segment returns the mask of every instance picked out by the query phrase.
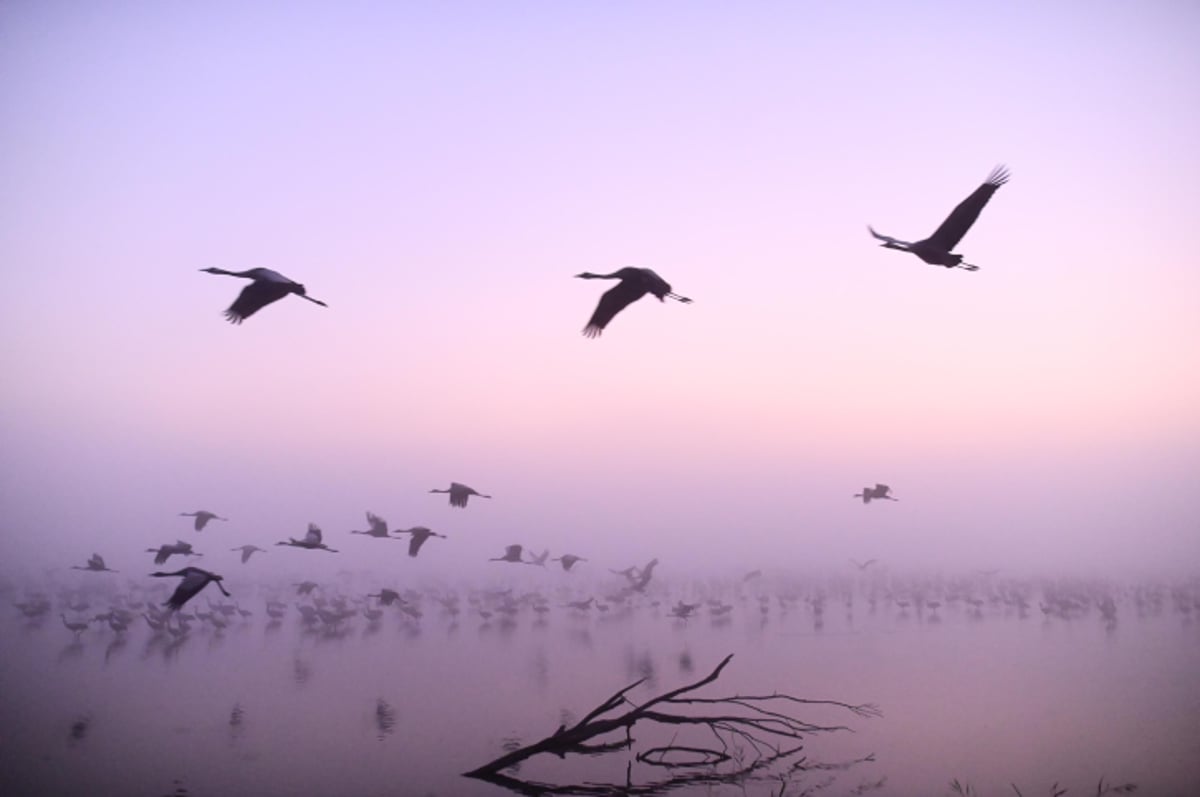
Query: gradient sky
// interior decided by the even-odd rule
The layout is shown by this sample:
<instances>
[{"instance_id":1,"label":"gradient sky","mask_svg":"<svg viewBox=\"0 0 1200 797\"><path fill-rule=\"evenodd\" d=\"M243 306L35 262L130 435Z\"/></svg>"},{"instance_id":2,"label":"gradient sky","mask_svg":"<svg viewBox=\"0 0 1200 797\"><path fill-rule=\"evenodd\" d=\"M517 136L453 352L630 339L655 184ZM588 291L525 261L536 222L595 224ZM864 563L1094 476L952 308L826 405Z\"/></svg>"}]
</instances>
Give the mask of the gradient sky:
<instances>
[{"instance_id":1,"label":"gradient sky","mask_svg":"<svg viewBox=\"0 0 1200 797\"><path fill-rule=\"evenodd\" d=\"M273 543L317 521L345 552L338 567L371 567L375 541L342 537L370 508L400 527L423 524L452 535L424 567L448 571L517 543L578 553L615 568L656 556L677 566L845 566L846 556L875 556L900 567L1193 571L1200 558L1200 263L1200 8L1194 2L840 3L68 3L0 3L0 299L3 561L61 568L99 550L114 567L143 568L142 548L194 534L177 512L205 507L233 518L205 543ZM926 236L1000 162L1013 172L958 249L980 272L946 271L874 245L865 224L909 241ZM596 341L578 334L607 284L571 279L628 265L653 267L694 305L635 303ZM306 285L328 310L289 297L235 328L220 317L244 282L198 272L203 267L274 268ZM496 496L461 513L426 491L454 479ZM863 507L850 495L876 480L891 484L901 503ZM310 567L309 553L275 549L263 568Z\"/></svg>"}]
</instances>

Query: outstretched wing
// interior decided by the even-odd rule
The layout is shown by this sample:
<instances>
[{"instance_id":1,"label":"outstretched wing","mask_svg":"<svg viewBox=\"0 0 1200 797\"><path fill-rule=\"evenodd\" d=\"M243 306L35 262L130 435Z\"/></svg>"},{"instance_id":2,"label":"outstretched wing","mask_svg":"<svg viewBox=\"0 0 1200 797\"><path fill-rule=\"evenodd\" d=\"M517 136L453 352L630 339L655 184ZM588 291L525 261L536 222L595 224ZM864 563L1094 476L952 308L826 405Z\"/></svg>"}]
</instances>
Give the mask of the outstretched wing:
<instances>
[{"instance_id":1,"label":"outstretched wing","mask_svg":"<svg viewBox=\"0 0 1200 797\"><path fill-rule=\"evenodd\" d=\"M649 290L640 280L626 279L604 293L598 303L597 307L583 331L584 335L588 337L597 337L612 319L623 309L646 294Z\"/></svg>"},{"instance_id":2,"label":"outstretched wing","mask_svg":"<svg viewBox=\"0 0 1200 797\"><path fill-rule=\"evenodd\" d=\"M319 545L322 541L322 530L314 523L310 523L306 534L305 541L306 544L315 545Z\"/></svg>"},{"instance_id":3,"label":"outstretched wing","mask_svg":"<svg viewBox=\"0 0 1200 797\"><path fill-rule=\"evenodd\" d=\"M388 533L388 525L386 521L373 513L368 511L366 517L373 533L385 535Z\"/></svg>"},{"instance_id":4,"label":"outstretched wing","mask_svg":"<svg viewBox=\"0 0 1200 797\"><path fill-rule=\"evenodd\" d=\"M225 316L231 323L238 324L269 304L283 298L293 291L293 282L275 282L255 281L243 288L235 302L225 311Z\"/></svg>"},{"instance_id":5,"label":"outstretched wing","mask_svg":"<svg viewBox=\"0 0 1200 797\"><path fill-rule=\"evenodd\" d=\"M899 240L890 236L883 235L874 230L869 224L868 229L873 238L883 241L887 244L904 247L909 247L912 243Z\"/></svg>"},{"instance_id":6,"label":"outstretched wing","mask_svg":"<svg viewBox=\"0 0 1200 797\"><path fill-rule=\"evenodd\" d=\"M1008 181L1009 173L1005 167L999 165L989 176L987 180L958 205L928 240L944 252L952 251L975 222L983 209L997 189Z\"/></svg>"}]
</instances>

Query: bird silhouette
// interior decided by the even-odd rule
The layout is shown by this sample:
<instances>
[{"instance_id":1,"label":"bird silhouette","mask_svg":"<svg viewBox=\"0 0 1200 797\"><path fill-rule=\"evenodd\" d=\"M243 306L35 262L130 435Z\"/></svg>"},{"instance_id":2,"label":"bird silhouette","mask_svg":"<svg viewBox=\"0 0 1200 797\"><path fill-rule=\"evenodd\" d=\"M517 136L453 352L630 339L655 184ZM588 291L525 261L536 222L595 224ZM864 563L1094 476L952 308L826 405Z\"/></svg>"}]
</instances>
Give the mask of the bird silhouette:
<instances>
[{"instance_id":1,"label":"bird silhouette","mask_svg":"<svg viewBox=\"0 0 1200 797\"><path fill-rule=\"evenodd\" d=\"M171 596L164 604L173 610L178 610L212 581L227 598L232 596L221 584L223 577L202 569L190 566L178 571L170 573L162 572L154 572L149 575L156 577L170 577L179 576L183 578Z\"/></svg>"},{"instance_id":2,"label":"bird silhouette","mask_svg":"<svg viewBox=\"0 0 1200 797\"><path fill-rule=\"evenodd\" d=\"M895 498L890 495L890 486L877 483L873 488L868 486L863 488L861 493L854 494L854 498L860 498L864 504L868 504L872 500L883 500L898 501L899 499Z\"/></svg>"},{"instance_id":3,"label":"bird silhouette","mask_svg":"<svg viewBox=\"0 0 1200 797\"><path fill-rule=\"evenodd\" d=\"M316 524L309 522L307 533L302 541L290 537L288 541L282 541L275 543L278 545L293 546L313 550L324 550L330 552L338 552L337 550L330 548L322 542L322 531Z\"/></svg>"},{"instance_id":4,"label":"bird silhouette","mask_svg":"<svg viewBox=\"0 0 1200 797\"><path fill-rule=\"evenodd\" d=\"M878 561L873 558L864 562L860 562L854 559L849 559L860 571L864 571Z\"/></svg>"},{"instance_id":5,"label":"bird silhouette","mask_svg":"<svg viewBox=\"0 0 1200 797\"><path fill-rule=\"evenodd\" d=\"M349 533L366 535L378 538L384 538L395 539L389 537L388 522L370 511L366 512L369 529L361 531L353 530Z\"/></svg>"},{"instance_id":6,"label":"bird silhouette","mask_svg":"<svg viewBox=\"0 0 1200 797\"><path fill-rule=\"evenodd\" d=\"M419 526L404 530L399 530L394 533L399 534L410 534L408 553L409 557L416 557L424 543L431 537L437 537L445 539L446 535L441 534L434 532L426 527Z\"/></svg>"},{"instance_id":7,"label":"bird silhouette","mask_svg":"<svg viewBox=\"0 0 1200 797\"><path fill-rule=\"evenodd\" d=\"M544 567L550 553L549 549L545 549L541 554L535 555L531 554L529 559L525 561L529 564Z\"/></svg>"},{"instance_id":8,"label":"bird silhouette","mask_svg":"<svg viewBox=\"0 0 1200 797\"><path fill-rule=\"evenodd\" d=\"M593 314L584 329L583 334L590 338L598 337L615 316L626 307L649 293L655 296L661 302L670 297L682 303L692 303L691 299L672 292L669 284L653 271L647 268L625 267L608 274L598 274L587 272L577 274L575 278L590 279L616 279L621 281L602 295Z\"/></svg>"},{"instance_id":9,"label":"bird silhouette","mask_svg":"<svg viewBox=\"0 0 1200 797\"><path fill-rule=\"evenodd\" d=\"M103 558L98 554L94 553L89 559L86 566L71 566L72 569L76 569L97 572L120 572L107 567Z\"/></svg>"},{"instance_id":10,"label":"bird silhouette","mask_svg":"<svg viewBox=\"0 0 1200 797\"><path fill-rule=\"evenodd\" d=\"M430 493L449 493L449 502L452 507L466 508L468 500L472 495L490 499L490 495L481 494L471 487L452 481L448 489L430 489Z\"/></svg>"},{"instance_id":11,"label":"bird silhouette","mask_svg":"<svg viewBox=\"0 0 1200 797\"><path fill-rule=\"evenodd\" d=\"M560 562L561 566L564 571L569 571L577 562L588 561L582 557L570 554L564 554L563 556L554 558L550 561Z\"/></svg>"},{"instance_id":12,"label":"bird silhouette","mask_svg":"<svg viewBox=\"0 0 1200 797\"><path fill-rule=\"evenodd\" d=\"M233 548L232 551L241 551L241 561L244 565L255 552L266 552L266 550L252 544L248 544Z\"/></svg>"},{"instance_id":13,"label":"bird silhouette","mask_svg":"<svg viewBox=\"0 0 1200 797\"><path fill-rule=\"evenodd\" d=\"M951 252L975 222L983 209L997 189L1008 181L1009 173L1004 166L998 166L991 173L986 181L956 207L931 236L923 240L911 243L878 233L868 224L868 230L873 237L884 242L881 247L911 252L927 263L952 268L957 267L972 271L978 270L977 266L963 262L963 256Z\"/></svg>"},{"instance_id":14,"label":"bird silhouette","mask_svg":"<svg viewBox=\"0 0 1200 797\"><path fill-rule=\"evenodd\" d=\"M519 544L513 544L506 547L504 556L489 559L488 561L501 561L513 563L523 563L522 556L523 546Z\"/></svg>"},{"instance_id":15,"label":"bird silhouette","mask_svg":"<svg viewBox=\"0 0 1200 797\"><path fill-rule=\"evenodd\" d=\"M368 594L367 597L377 597L382 605L391 605L397 602L403 602L399 593L394 590L382 587L380 593Z\"/></svg>"},{"instance_id":16,"label":"bird silhouette","mask_svg":"<svg viewBox=\"0 0 1200 797\"><path fill-rule=\"evenodd\" d=\"M194 512L188 512L180 513L180 516L190 517L194 517L194 529L201 532L211 520L227 521L229 519L218 516L214 513L204 510L199 510Z\"/></svg>"},{"instance_id":17,"label":"bird silhouette","mask_svg":"<svg viewBox=\"0 0 1200 797\"><path fill-rule=\"evenodd\" d=\"M197 556L201 556L202 554L194 552L191 544L181 540L177 540L175 544L164 544L157 548L146 549L147 552L155 553L154 563L158 565L166 563L170 556L174 555Z\"/></svg>"},{"instance_id":18,"label":"bird silhouette","mask_svg":"<svg viewBox=\"0 0 1200 797\"><path fill-rule=\"evenodd\" d=\"M264 268L256 268L243 271L230 271L212 267L199 270L209 273L239 277L254 280L250 284L243 288L234 302L223 314L231 323L239 324L264 307L290 294L294 294L322 306L328 306L323 302L308 296L304 286L272 270Z\"/></svg>"}]
</instances>

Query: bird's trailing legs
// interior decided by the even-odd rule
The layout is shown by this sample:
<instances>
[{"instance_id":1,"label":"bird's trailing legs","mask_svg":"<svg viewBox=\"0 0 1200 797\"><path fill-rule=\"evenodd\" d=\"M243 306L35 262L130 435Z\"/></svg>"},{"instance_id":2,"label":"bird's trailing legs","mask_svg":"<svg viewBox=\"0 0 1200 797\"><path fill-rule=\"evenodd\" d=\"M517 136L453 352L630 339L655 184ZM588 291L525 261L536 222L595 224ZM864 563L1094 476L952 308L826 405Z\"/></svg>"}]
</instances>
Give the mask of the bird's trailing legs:
<instances>
[{"instance_id":1,"label":"bird's trailing legs","mask_svg":"<svg viewBox=\"0 0 1200 797\"><path fill-rule=\"evenodd\" d=\"M674 299L682 303L692 303L693 300L687 297L676 294L672 292L667 292L666 297Z\"/></svg>"}]
</instances>

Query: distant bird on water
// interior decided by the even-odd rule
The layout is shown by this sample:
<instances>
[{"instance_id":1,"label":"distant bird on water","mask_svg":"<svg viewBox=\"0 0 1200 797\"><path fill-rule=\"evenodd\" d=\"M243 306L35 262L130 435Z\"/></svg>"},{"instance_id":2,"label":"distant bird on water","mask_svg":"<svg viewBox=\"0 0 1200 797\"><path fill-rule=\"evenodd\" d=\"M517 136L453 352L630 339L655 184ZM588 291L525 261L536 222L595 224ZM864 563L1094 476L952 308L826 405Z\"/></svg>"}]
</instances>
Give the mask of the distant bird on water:
<instances>
[{"instance_id":1,"label":"distant bird on water","mask_svg":"<svg viewBox=\"0 0 1200 797\"><path fill-rule=\"evenodd\" d=\"M864 487L861 493L854 494L854 498L861 498L863 503L867 504L872 500L883 500L898 501L898 499L891 496L890 493L891 488L887 485L877 483L873 488L868 486Z\"/></svg>"},{"instance_id":2,"label":"distant bird on water","mask_svg":"<svg viewBox=\"0 0 1200 797\"><path fill-rule=\"evenodd\" d=\"M426 527L418 526L405 530L397 530L395 534L410 534L408 553L409 557L416 557L421 548L430 537L437 537L445 539L446 535L441 534L434 532Z\"/></svg>"},{"instance_id":3,"label":"distant bird on water","mask_svg":"<svg viewBox=\"0 0 1200 797\"><path fill-rule=\"evenodd\" d=\"M194 527L196 531L202 531L211 520L227 521L228 519L219 516L214 513L204 510L199 510L194 512L188 512L180 513L180 516L190 517L194 517Z\"/></svg>"},{"instance_id":4,"label":"distant bird on water","mask_svg":"<svg viewBox=\"0 0 1200 797\"><path fill-rule=\"evenodd\" d=\"M221 584L223 577L202 569L194 567L187 567L182 570L170 573L162 572L154 572L149 575L156 577L163 577L182 576L183 578L171 596L165 603L170 609L178 610L193 597L197 594L210 582L216 583L221 592L227 597L232 596Z\"/></svg>"},{"instance_id":5,"label":"distant bird on water","mask_svg":"<svg viewBox=\"0 0 1200 797\"><path fill-rule=\"evenodd\" d=\"M603 294L594 312L583 331L584 336L591 338L598 337L615 316L626 307L649 293L662 301L669 297L683 303L692 303L691 299L672 292L670 284L649 268L625 267L608 274L581 273L574 276L584 279L616 279L621 281Z\"/></svg>"},{"instance_id":6,"label":"distant bird on water","mask_svg":"<svg viewBox=\"0 0 1200 797\"><path fill-rule=\"evenodd\" d=\"M868 225L869 232L877 239L883 241L882 247L910 252L916 255L926 263L951 268L957 267L972 271L978 270L977 266L963 262L963 256L951 252L975 222L983 209L997 189L1008 181L1009 173L1004 166L998 166L991 173L986 181L956 207L931 236L921 241L910 243L880 234Z\"/></svg>"},{"instance_id":7,"label":"distant bird on water","mask_svg":"<svg viewBox=\"0 0 1200 797\"><path fill-rule=\"evenodd\" d=\"M316 524L309 522L307 533L302 541L290 537L288 541L280 541L275 544L280 545L299 547L312 550L323 550L331 552L338 552L337 550L330 548L322 542L322 531Z\"/></svg>"},{"instance_id":8,"label":"distant bird on water","mask_svg":"<svg viewBox=\"0 0 1200 797\"><path fill-rule=\"evenodd\" d=\"M253 544L248 544L233 548L230 551L241 551L241 561L244 565L255 552L266 552L266 551Z\"/></svg>"},{"instance_id":9,"label":"distant bird on water","mask_svg":"<svg viewBox=\"0 0 1200 797\"><path fill-rule=\"evenodd\" d=\"M452 507L466 508L468 500L472 495L490 499L490 495L481 494L471 487L452 481L448 489L430 489L430 493L449 493L449 502Z\"/></svg>"},{"instance_id":10,"label":"distant bird on water","mask_svg":"<svg viewBox=\"0 0 1200 797\"><path fill-rule=\"evenodd\" d=\"M323 302L308 296L304 286L270 269L256 268L237 272L212 267L199 270L209 273L239 277L254 280L251 284L242 289L234 303L223 313L231 323L239 324L262 308L290 294L294 294L309 301L324 306L328 306Z\"/></svg>"},{"instance_id":11,"label":"distant bird on water","mask_svg":"<svg viewBox=\"0 0 1200 797\"><path fill-rule=\"evenodd\" d=\"M71 566L72 569L76 569L97 572L120 572L107 567L103 558L98 554L94 553L89 559L86 566Z\"/></svg>"}]
</instances>

